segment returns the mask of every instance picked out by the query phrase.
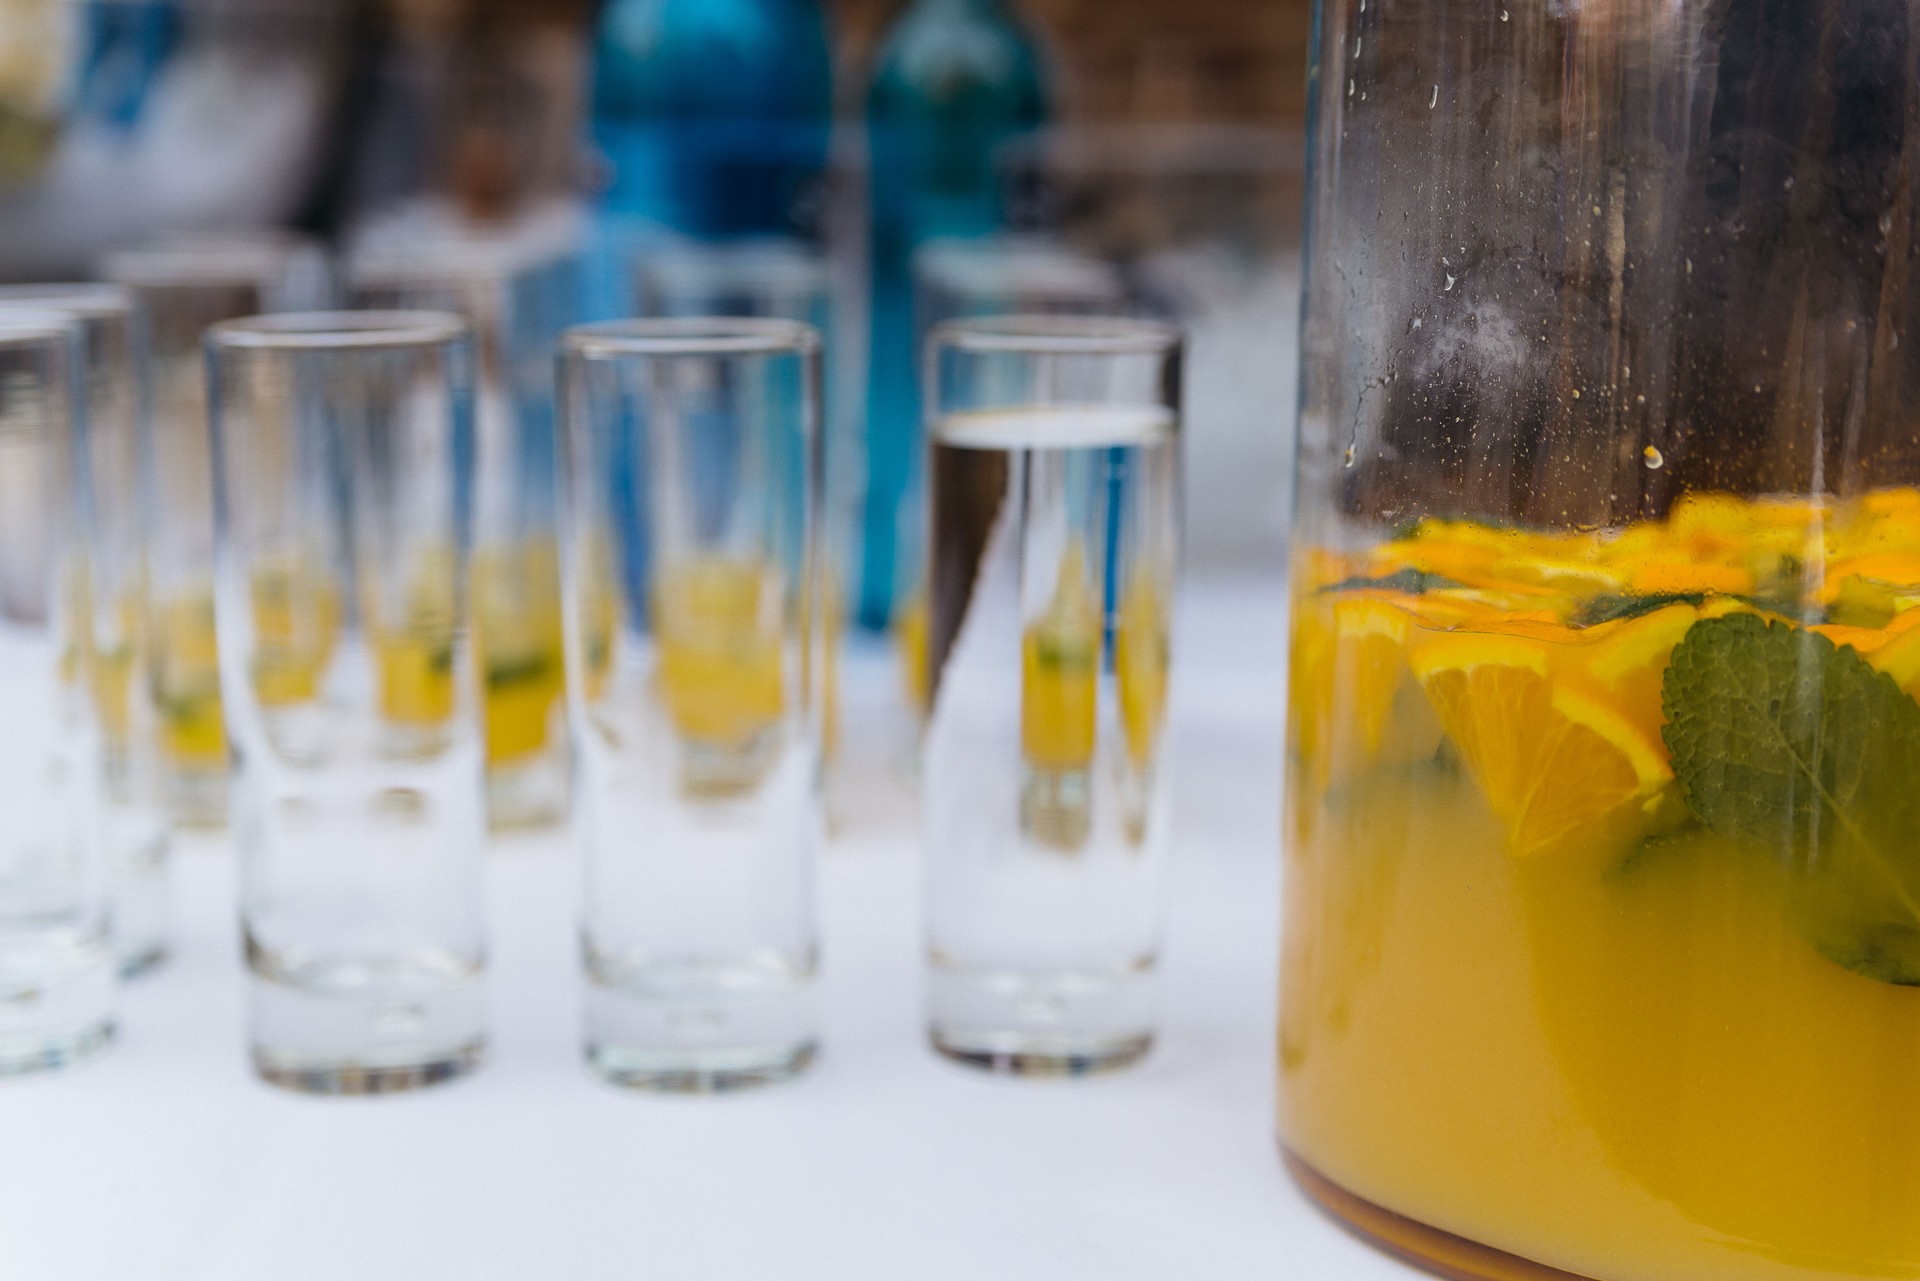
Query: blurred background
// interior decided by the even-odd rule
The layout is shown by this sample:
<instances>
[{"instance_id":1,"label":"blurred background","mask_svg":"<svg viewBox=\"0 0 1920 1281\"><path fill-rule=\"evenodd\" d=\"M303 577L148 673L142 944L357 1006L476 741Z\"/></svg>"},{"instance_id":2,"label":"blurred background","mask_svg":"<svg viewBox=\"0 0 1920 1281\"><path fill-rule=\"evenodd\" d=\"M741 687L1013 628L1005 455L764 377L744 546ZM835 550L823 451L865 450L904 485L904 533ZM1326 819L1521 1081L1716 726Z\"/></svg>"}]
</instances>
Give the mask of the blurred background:
<instances>
[{"instance_id":1,"label":"blurred background","mask_svg":"<svg viewBox=\"0 0 1920 1281\"><path fill-rule=\"evenodd\" d=\"M918 341L942 317L998 311L1128 312L1177 320L1191 336L1186 389L1190 559L1196 566L1275 564L1287 509L1294 395L1307 0L48 0L0 0L0 282L108 276L154 290L244 257L250 287L219 311L369 301L395 263L482 261L511 281L538 281L537 324L501 322L503 368L521 369L536 400L558 323L626 314L760 311L812 318L829 332L829 464L850 612L868 629L911 627L918 551Z\"/></svg>"}]
</instances>

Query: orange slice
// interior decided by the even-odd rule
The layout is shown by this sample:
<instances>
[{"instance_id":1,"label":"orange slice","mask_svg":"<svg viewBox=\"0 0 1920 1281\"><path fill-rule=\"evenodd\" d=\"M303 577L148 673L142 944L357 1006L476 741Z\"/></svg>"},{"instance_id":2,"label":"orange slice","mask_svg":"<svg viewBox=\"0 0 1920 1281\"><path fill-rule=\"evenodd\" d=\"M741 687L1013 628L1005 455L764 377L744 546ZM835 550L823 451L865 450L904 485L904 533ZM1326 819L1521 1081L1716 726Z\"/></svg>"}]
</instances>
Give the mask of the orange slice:
<instances>
[{"instance_id":1,"label":"orange slice","mask_svg":"<svg viewBox=\"0 0 1920 1281\"><path fill-rule=\"evenodd\" d=\"M1581 840L1642 822L1649 804L1673 776L1659 744L1608 698L1550 675L1554 657L1548 643L1524 636L1453 633L1424 637L1411 656L1411 666L1446 731L1493 810L1508 828L1510 853L1517 857L1545 856Z\"/></svg>"}]
</instances>

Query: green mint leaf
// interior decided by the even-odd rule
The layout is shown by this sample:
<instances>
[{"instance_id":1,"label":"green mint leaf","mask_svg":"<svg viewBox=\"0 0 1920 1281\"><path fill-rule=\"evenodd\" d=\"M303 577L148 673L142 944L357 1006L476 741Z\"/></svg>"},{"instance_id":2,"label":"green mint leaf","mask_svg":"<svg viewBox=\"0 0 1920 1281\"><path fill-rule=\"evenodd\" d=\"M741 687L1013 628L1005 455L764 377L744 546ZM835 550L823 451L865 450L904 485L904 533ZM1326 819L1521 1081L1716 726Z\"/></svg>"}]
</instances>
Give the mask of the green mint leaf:
<instances>
[{"instance_id":1,"label":"green mint leaf","mask_svg":"<svg viewBox=\"0 0 1920 1281\"><path fill-rule=\"evenodd\" d=\"M1823 955L1857 972L1890 983L1920 985L1920 705L1850 648L1839 648L1820 634L1744 613L1696 622L1676 648L1664 680L1665 739L1689 808L1709 830L1774 858L1783 873L1796 926Z\"/></svg>"},{"instance_id":2,"label":"green mint leaf","mask_svg":"<svg viewBox=\"0 0 1920 1281\"><path fill-rule=\"evenodd\" d=\"M1320 590L1327 593L1363 589L1383 590L1418 596L1432 590L1459 587L1458 583L1439 575L1409 568L1381 577L1354 576L1329 585Z\"/></svg>"}]
</instances>

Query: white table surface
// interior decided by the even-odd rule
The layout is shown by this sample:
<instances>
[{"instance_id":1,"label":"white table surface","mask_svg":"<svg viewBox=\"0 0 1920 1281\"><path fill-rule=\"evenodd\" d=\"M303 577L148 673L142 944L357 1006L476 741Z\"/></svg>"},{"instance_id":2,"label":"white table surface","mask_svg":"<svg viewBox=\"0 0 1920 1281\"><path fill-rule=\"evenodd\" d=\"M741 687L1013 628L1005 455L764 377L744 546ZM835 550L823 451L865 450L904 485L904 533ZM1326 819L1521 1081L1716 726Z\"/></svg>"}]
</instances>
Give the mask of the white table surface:
<instances>
[{"instance_id":1,"label":"white table surface","mask_svg":"<svg viewBox=\"0 0 1920 1281\"><path fill-rule=\"evenodd\" d=\"M217 841L181 848L176 860L177 948L171 963L125 992L121 1042L104 1059L68 1075L0 1084L0 1279L18 1281L602 1281L760 1278L864 1281L1288 1278L1405 1281L1412 1274L1347 1237L1310 1208L1285 1178L1271 1141L1284 597L1277 579L1195 577L1183 600L1173 721L1177 838L1161 1044L1131 1073L1077 1082L1008 1082L942 1062L925 1047L919 1003L918 876L910 810L878 765L822 866L824 1050L810 1075L789 1086L720 1098L656 1097L616 1091L587 1077L577 1053L574 867L558 841L503 846L491 860L493 1055L475 1077L413 1095L316 1100L256 1082L243 1057L232 851ZM887 673L872 652L849 664L849 698L885 703Z\"/></svg>"}]
</instances>

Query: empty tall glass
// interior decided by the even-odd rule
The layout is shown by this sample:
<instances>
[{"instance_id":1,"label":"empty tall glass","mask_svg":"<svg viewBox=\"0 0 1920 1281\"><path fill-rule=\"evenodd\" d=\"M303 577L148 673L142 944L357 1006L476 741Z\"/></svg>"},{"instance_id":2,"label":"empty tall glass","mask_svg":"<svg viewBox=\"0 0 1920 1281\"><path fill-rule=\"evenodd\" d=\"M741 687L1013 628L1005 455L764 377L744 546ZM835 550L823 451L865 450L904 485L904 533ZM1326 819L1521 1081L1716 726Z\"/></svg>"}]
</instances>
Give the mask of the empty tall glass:
<instances>
[{"instance_id":1,"label":"empty tall glass","mask_svg":"<svg viewBox=\"0 0 1920 1281\"><path fill-rule=\"evenodd\" d=\"M482 984L483 758L478 689L469 645L467 572L472 500L472 341L462 320L440 313L302 313L222 323L208 336L220 533L216 588L223 694L234 747L252 1057L267 1080L309 1092L370 1093L429 1084L475 1067L486 1044Z\"/></svg>"},{"instance_id":2,"label":"empty tall glass","mask_svg":"<svg viewBox=\"0 0 1920 1281\"><path fill-rule=\"evenodd\" d=\"M531 828L559 822L566 816L572 774L563 689L556 510L558 488L553 386L555 349L560 333L574 318L571 304L577 293L577 261L570 252L546 239L523 242L507 237L495 241L396 241L356 256L348 270L354 305L379 308L433 308L459 313L475 328L479 357L473 609L476 648L484 682L489 815L494 829Z\"/></svg>"},{"instance_id":3,"label":"empty tall glass","mask_svg":"<svg viewBox=\"0 0 1920 1281\"><path fill-rule=\"evenodd\" d=\"M82 394L89 464L80 478L85 490L82 549L87 561L90 605L84 639L93 681L92 708L100 723L105 774L102 819L112 896L113 934L121 966L130 973L146 969L166 955L168 930L167 857L169 834L158 773L159 713L149 665L144 476L152 463L144 382L144 335L132 296L118 287L93 284L0 286L0 311L24 308L58 312L75 323L82 352Z\"/></svg>"},{"instance_id":4,"label":"empty tall glass","mask_svg":"<svg viewBox=\"0 0 1920 1281\"><path fill-rule=\"evenodd\" d=\"M817 543L819 339L813 328L781 320L632 321L573 329L563 347L563 419L567 441L566 630L580 753L582 834L585 845L586 1054L592 1069L615 1083L661 1090L720 1090L780 1080L804 1069L816 1050L813 862L819 836L817 670L822 650Z\"/></svg>"},{"instance_id":5,"label":"empty tall glass","mask_svg":"<svg viewBox=\"0 0 1920 1281\"><path fill-rule=\"evenodd\" d=\"M151 587L153 677L161 705L160 739L164 782L174 817L190 826L219 826L226 821L227 753L219 691L212 588L214 522L203 339L209 325L228 319L310 305L324 292L324 261L313 246L297 238L260 233L184 238L109 256L104 274L133 294L148 324L154 465L147 478L150 525L147 556Z\"/></svg>"},{"instance_id":6,"label":"empty tall glass","mask_svg":"<svg viewBox=\"0 0 1920 1281\"><path fill-rule=\"evenodd\" d=\"M953 322L934 331L929 350L930 708L922 766L927 849L930 1034L940 1052L967 1063L1020 1074L1087 1073L1122 1066L1145 1054L1153 1039L1153 986L1161 929L1168 793L1163 737L1169 670L1169 628L1178 550L1178 332L1149 322L1038 317Z\"/></svg>"},{"instance_id":7,"label":"empty tall glass","mask_svg":"<svg viewBox=\"0 0 1920 1281\"><path fill-rule=\"evenodd\" d=\"M0 703L7 725L0 737L0 1075L61 1067L105 1047L113 1032L114 967L103 859L100 726L90 706L95 685L86 639L92 601L79 536L77 490L85 434L74 429L80 394L78 331L62 313L0 312Z\"/></svg>"}]
</instances>

